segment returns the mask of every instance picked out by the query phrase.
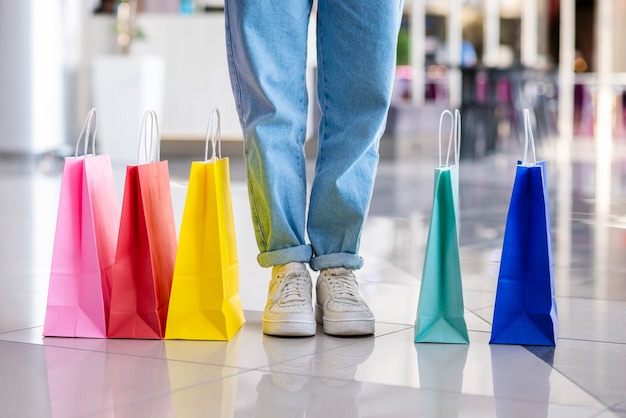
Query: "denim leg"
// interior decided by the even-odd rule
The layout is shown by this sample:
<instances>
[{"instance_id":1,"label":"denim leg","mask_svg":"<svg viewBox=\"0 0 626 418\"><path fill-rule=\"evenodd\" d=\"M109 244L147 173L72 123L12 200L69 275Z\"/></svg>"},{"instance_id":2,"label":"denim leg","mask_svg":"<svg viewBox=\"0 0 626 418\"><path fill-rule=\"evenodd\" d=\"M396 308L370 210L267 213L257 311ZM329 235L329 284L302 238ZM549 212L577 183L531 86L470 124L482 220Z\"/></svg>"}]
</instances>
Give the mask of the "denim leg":
<instances>
[{"instance_id":1,"label":"denim leg","mask_svg":"<svg viewBox=\"0 0 626 418\"><path fill-rule=\"evenodd\" d=\"M361 232L369 208L378 161L378 146L384 129L391 96L395 70L397 38L402 14L402 0L367 1L359 0L319 0L317 22L318 73L318 94L322 115L319 130L319 144L315 175L311 193L307 230L314 252L310 267L316 270L341 266L354 269L362 268L363 260L358 254Z\"/></svg>"},{"instance_id":2,"label":"denim leg","mask_svg":"<svg viewBox=\"0 0 626 418\"><path fill-rule=\"evenodd\" d=\"M225 4L227 49L231 83L244 135L244 153L248 183L248 189L256 240L260 252L258 259L260 265L266 267L293 262L309 262L313 249L305 241L306 191L306 163L304 151L306 131L308 98L306 88L306 63L308 24L313 0L227 0Z\"/></svg>"}]
</instances>

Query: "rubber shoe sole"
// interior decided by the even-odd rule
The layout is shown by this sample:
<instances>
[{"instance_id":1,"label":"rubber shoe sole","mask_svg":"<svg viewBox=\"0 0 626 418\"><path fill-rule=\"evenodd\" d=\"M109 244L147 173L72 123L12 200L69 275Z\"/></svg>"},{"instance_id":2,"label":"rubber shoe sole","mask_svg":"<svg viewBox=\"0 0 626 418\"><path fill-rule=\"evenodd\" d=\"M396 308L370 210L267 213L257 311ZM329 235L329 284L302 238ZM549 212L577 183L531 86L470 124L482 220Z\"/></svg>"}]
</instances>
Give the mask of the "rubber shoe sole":
<instances>
[{"instance_id":1,"label":"rubber shoe sole","mask_svg":"<svg viewBox=\"0 0 626 418\"><path fill-rule=\"evenodd\" d=\"M263 320L263 333L269 335L275 336L298 337L315 336L317 326L316 322L304 321L275 321Z\"/></svg>"},{"instance_id":2,"label":"rubber shoe sole","mask_svg":"<svg viewBox=\"0 0 626 418\"><path fill-rule=\"evenodd\" d=\"M323 326L324 333L335 336L363 336L375 334L375 321L373 317L357 319L353 318L339 319L328 319L323 316L323 310L320 305L316 305L316 322Z\"/></svg>"}]
</instances>

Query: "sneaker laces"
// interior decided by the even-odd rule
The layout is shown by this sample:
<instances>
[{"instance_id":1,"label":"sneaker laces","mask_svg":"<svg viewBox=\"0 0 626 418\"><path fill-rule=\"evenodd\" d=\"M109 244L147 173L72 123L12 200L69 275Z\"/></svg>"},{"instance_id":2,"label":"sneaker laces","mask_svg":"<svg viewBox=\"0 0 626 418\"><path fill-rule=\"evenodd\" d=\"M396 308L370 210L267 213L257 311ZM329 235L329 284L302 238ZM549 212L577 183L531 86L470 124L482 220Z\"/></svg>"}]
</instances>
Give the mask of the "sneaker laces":
<instances>
[{"instance_id":1,"label":"sneaker laces","mask_svg":"<svg viewBox=\"0 0 626 418\"><path fill-rule=\"evenodd\" d=\"M346 302L350 302L361 303L362 300L358 290L356 280L351 270L343 268L330 268L325 270L326 276L326 280L330 288L334 299Z\"/></svg>"},{"instance_id":2,"label":"sneaker laces","mask_svg":"<svg viewBox=\"0 0 626 418\"><path fill-rule=\"evenodd\" d=\"M308 300L306 296L310 283L310 279L306 273L296 272L290 272L280 281L279 286L276 292L272 297L272 302L275 303L280 300L281 305L306 303Z\"/></svg>"}]
</instances>

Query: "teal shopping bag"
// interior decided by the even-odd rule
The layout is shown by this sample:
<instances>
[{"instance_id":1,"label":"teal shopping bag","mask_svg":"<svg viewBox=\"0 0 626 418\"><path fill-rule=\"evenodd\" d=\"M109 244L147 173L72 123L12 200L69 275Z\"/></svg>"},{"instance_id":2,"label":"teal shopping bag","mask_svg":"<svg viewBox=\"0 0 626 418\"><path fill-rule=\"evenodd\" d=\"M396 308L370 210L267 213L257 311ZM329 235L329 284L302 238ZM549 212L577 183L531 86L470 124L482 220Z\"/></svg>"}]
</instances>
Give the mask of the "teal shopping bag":
<instances>
[{"instance_id":1,"label":"teal shopping bag","mask_svg":"<svg viewBox=\"0 0 626 418\"><path fill-rule=\"evenodd\" d=\"M415 327L415 342L452 343L468 344L469 338L464 313L458 237L458 165L460 145L460 113L455 110L445 166L441 160L441 127L445 115L453 115L446 109L441 115L439 133L439 146L440 162L434 173L434 188L433 203L428 236ZM455 142L455 165L449 165L451 142Z\"/></svg>"}]
</instances>

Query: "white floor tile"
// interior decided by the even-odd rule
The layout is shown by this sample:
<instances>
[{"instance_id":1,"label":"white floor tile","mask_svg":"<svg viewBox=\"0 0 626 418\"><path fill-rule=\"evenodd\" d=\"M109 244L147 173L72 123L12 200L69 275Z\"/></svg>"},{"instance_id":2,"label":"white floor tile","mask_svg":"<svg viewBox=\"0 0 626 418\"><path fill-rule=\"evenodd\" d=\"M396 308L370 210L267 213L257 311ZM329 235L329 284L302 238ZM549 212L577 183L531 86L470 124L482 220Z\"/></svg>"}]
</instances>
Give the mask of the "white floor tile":
<instances>
[{"instance_id":1,"label":"white floor tile","mask_svg":"<svg viewBox=\"0 0 626 418\"><path fill-rule=\"evenodd\" d=\"M413 337L431 204L433 165L430 155L416 161L381 162L370 215L363 232L362 245L365 266L357 275L360 287L376 317L376 335L362 338L338 338L324 335L320 327L314 338L276 338L263 335L261 329L270 269L259 268L242 161L233 161L232 195L239 255L240 292L247 323L230 342L46 338L42 336L60 180L58 171L45 173L4 163L0 167L0 217L0 400L6 417L126 416L183 417L191 416L258 417L306 416L311 417L546 417L626 417L626 329L622 324L626 313L626 260L624 256L626 193L621 183L614 185L611 219L601 221L594 215L592 189L580 178L570 185L559 183L558 172L551 171L550 196L557 196L557 187L570 187L573 203L566 217L557 201L552 207L556 291L559 317L559 337L556 348L489 345L504 228L514 173L515 157L500 154L462 163L460 249L466 322L471 335L469 345L414 344ZM176 223L182 219L189 161L171 159L172 193ZM123 186L123 167L116 167L116 183ZM614 165L615 177L624 177L622 164ZM560 221L569 217L572 222L559 229Z\"/></svg>"}]
</instances>

